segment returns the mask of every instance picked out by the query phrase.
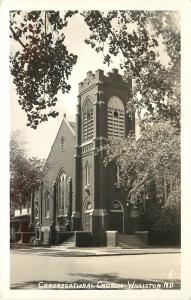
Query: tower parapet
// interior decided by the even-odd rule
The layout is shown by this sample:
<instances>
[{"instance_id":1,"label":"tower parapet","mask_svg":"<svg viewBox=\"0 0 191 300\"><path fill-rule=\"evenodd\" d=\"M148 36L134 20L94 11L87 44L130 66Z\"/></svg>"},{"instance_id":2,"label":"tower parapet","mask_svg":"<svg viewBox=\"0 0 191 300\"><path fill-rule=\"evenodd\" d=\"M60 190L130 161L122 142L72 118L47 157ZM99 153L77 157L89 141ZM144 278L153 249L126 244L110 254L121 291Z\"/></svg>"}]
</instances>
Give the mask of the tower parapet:
<instances>
[{"instance_id":1,"label":"tower parapet","mask_svg":"<svg viewBox=\"0 0 191 300\"><path fill-rule=\"evenodd\" d=\"M117 87L118 86L121 88L126 88L131 89L132 85L130 79L128 82L124 81L124 80L121 74L119 74L118 69L115 68L111 70L113 71L107 73L107 75L105 75L103 70L99 69L94 73L91 71L87 72L87 76L86 77L83 81L79 83L79 94L81 94L88 90L88 89L92 89L92 87L98 84L99 85L106 84L112 85Z\"/></svg>"}]
</instances>

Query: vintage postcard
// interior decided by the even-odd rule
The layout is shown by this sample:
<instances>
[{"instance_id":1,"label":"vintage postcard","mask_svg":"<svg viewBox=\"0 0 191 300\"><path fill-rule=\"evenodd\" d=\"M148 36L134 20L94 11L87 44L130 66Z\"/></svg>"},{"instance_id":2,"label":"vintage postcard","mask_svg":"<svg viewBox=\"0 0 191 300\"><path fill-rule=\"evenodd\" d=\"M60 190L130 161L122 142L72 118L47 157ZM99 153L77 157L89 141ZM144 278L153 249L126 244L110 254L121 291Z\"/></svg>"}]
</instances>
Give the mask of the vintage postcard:
<instances>
[{"instance_id":1,"label":"vintage postcard","mask_svg":"<svg viewBox=\"0 0 191 300\"><path fill-rule=\"evenodd\" d=\"M191 234L190 227L190 148L189 135L191 106L189 85L190 71L191 2L161 1L104 1L100 3L93 1L61 1L7 1L1 1L2 61L2 128L4 145L1 156L3 191L2 201L2 270L1 289L2 299L100 299L104 298L111 299L191 299L189 268Z\"/></svg>"}]
</instances>

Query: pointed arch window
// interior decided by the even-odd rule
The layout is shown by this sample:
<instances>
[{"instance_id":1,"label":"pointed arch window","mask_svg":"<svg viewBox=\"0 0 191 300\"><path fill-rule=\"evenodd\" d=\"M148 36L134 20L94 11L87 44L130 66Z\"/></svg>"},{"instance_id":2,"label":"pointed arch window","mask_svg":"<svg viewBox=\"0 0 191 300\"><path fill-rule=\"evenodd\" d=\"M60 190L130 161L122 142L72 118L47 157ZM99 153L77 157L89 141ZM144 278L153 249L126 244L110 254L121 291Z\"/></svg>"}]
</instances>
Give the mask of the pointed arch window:
<instances>
[{"instance_id":1,"label":"pointed arch window","mask_svg":"<svg viewBox=\"0 0 191 300\"><path fill-rule=\"evenodd\" d=\"M63 171L58 178L57 187L57 203L58 213L59 215L63 215L64 213L65 206L66 190L66 175Z\"/></svg>"},{"instance_id":2,"label":"pointed arch window","mask_svg":"<svg viewBox=\"0 0 191 300\"><path fill-rule=\"evenodd\" d=\"M107 124L108 138L124 138L125 136L125 115L124 106L121 99L115 96L114 96L109 99L108 103L107 120Z\"/></svg>"},{"instance_id":3,"label":"pointed arch window","mask_svg":"<svg viewBox=\"0 0 191 300\"><path fill-rule=\"evenodd\" d=\"M88 98L84 104L83 109L83 142L85 142L92 139L93 137L93 104L91 100L89 99Z\"/></svg>"},{"instance_id":4,"label":"pointed arch window","mask_svg":"<svg viewBox=\"0 0 191 300\"><path fill-rule=\"evenodd\" d=\"M45 217L48 218L49 217L50 207L50 195L49 191L46 191L45 194Z\"/></svg>"}]
</instances>

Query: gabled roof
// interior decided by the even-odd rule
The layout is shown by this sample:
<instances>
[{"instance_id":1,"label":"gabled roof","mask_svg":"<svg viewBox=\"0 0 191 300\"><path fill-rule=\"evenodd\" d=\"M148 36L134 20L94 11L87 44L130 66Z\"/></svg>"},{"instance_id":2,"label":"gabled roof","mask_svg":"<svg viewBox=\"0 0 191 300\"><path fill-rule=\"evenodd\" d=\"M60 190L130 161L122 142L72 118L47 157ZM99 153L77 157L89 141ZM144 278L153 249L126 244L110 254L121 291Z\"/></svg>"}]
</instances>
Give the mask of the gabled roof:
<instances>
[{"instance_id":1,"label":"gabled roof","mask_svg":"<svg viewBox=\"0 0 191 300\"><path fill-rule=\"evenodd\" d=\"M74 136L76 136L76 123L74 122L69 121L65 118L63 118L63 122L64 120L66 124L67 125Z\"/></svg>"},{"instance_id":2,"label":"gabled roof","mask_svg":"<svg viewBox=\"0 0 191 300\"><path fill-rule=\"evenodd\" d=\"M76 123L74 122L69 121L69 123L73 129L76 134Z\"/></svg>"},{"instance_id":3,"label":"gabled roof","mask_svg":"<svg viewBox=\"0 0 191 300\"><path fill-rule=\"evenodd\" d=\"M76 124L75 122L71 122L69 121L64 117L58 130L55 138L50 150L48 157L47 157L45 165L46 165L48 161L54 145L56 141L60 131L63 125L63 121L65 123L71 132L74 137L76 136Z\"/></svg>"}]
</instances>

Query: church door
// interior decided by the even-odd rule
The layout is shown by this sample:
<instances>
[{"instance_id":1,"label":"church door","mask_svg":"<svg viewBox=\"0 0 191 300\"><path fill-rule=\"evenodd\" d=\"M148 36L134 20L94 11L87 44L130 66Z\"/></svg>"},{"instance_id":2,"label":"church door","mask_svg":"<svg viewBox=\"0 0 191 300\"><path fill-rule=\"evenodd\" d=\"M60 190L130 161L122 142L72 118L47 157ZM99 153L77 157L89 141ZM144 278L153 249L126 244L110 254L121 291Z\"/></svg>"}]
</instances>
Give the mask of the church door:
<instances>
[{"instance_id":1,"label":"church door","mask_svg":"<svg viewBox=\"0 0 191 300\"><path fill-rule=\"evenodd\" d=\"M121 204L118 200L114 200L116 201L113 201L111 207L110 206L109 216L109 220L108 229L111 230L118 231L119 233L123 233L124 231L124 213L123 208Z\"/></svg>"}]
</instances>

